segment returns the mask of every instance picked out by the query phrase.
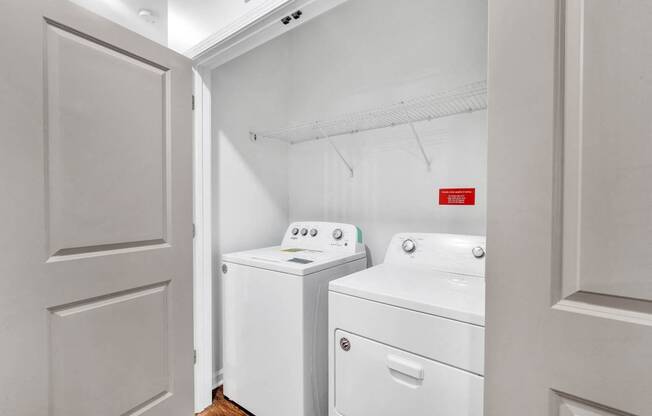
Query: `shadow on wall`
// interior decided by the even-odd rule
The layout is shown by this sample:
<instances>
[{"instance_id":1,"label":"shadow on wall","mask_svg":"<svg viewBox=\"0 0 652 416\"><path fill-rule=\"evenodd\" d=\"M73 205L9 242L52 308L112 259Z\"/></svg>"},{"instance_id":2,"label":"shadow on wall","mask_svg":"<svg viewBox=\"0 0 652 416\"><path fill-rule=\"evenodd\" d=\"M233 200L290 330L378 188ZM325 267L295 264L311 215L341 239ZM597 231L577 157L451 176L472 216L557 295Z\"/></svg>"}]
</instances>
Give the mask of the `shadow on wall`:
<instances>
[{"instance_id":1,"label":"shadow on wall","mask_svg":"<svg viewBox=\"0 0 652 416\"><path fill-rule=\"evenodd\" d=\"M279 142L251 142L248 131L259 122L267 126L286 123L284 101L286 97L287 71L264 71L260 64L284 65L287 48L284 42L272 41L263 48L220 67L213 71L211 90L212 95L213 157L213 259L215 280L213 297L214 301L214 363L216 371L222 367L221 346L221 257L225 253L279 244L289 220L288 196L287 146Z\"/></svg>"}]
</instances>

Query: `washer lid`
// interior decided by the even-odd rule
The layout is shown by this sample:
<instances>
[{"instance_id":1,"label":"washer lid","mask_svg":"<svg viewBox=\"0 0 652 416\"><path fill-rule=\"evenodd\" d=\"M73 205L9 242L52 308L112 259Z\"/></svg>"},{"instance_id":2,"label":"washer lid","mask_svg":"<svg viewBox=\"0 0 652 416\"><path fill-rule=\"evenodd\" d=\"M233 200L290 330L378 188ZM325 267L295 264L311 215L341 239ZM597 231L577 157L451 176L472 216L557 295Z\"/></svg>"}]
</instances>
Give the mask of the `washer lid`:
<instances>
[{"instance_id":1,"label":"washer lid","mask_svg":"<svg viewBox=\"0 0 652 416\"><path fill-rule=\"evenodd\" d=\"M301 276L312 274L332 267L366 257L365 252L360 252L351 254L341 252L325 251L297 248L290 248L279 246L227 254L223 255L223 261L229 263L234 263L269 270Z\"/></svg>"},{"instance_id":2,"label":"washer lid","mask_svg":"<svg viewBox=\"0 0 652 416\"><path fill-rule=\"evenodd\" d=\"M385 263L330 282L329 290L395 306L482 326L485 321L485 279L481 277L444 272L421 266L410 266Z\"/></svg>"}]
</instances>

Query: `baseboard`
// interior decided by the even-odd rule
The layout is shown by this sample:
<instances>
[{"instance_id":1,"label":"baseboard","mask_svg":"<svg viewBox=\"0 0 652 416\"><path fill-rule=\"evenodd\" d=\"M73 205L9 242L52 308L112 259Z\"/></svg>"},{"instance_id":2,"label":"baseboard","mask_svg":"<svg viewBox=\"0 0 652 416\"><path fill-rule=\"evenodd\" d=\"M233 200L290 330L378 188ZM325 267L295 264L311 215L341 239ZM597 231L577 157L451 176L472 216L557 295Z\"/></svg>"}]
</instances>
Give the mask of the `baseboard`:
<instances>
[{"instance_id":1,"label":"baseboard","mask_svg":"<svg viewBox=\"0 0 652 416\"><path fill-rule=\"evenodd\" d=\"M213 373L213 387L211 388L215 389L222 385L223 383L223 369L219 369L221 370L215 371Z\"/></svg>"}]
</instances>

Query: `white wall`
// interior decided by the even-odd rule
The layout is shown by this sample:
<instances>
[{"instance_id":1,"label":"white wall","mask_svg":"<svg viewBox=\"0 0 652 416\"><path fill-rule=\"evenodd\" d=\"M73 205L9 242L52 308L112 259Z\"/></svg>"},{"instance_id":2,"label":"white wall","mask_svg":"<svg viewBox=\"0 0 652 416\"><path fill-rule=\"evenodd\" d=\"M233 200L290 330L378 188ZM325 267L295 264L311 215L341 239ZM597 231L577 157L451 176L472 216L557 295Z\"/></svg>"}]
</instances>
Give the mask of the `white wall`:
<instances>
[{"instance_id":1,"label":"white wall","mask_svg":"<svg viewBox=\"0 0 652 416\"><path fill-rule=\"evenodd\" d=\"M347 171L329 145L324 141L292 146L290 156L290 221L298 221L308 219L348 222L358 225L362 229L364 241L369 249L371 264L381 263L391 236L398 232L441 232L479 234L485 234L486 186L486 110L415 125L422 137L425 149L433 162L429 173L409 128L402 126L382 131L360 133L353 137L340 138L335 141L354 166L354 177L350 178ZM438 206L438 191L439 187L476 187L476 206Z\"/></svg>"},{"instance_id":2,"label":"white wall","mask_svg":"<svg viewBox=\"0 0 652 416\"><path fill-rule=\"evenodd\" d=\"M286 107L281 104L287 102L287 71L266 70L280 66L287 60L287 44L275 41L258 51L218 68L212 73L213 143L213 220L214 268L218 270L223 253L279 244L288 223L288 211L287 146L276 142L252 142L249 137L249 128L258 122L268 126L286 123ZM215 271L214 292L214 360L216 369L221 369L221 311L220 274Z\"/></svg>"},{"instance_id":3,"label":"white wall","mask_svg":"<svg viewBox=\"0 0 652 416\"><path fill-rule=\"evenodd\" d=\"M311 219L351 222L361 227L374 264L382 262L386 246L394 232L410 231L485 234L486 153L487 149L486 111L416 124L432 162L432 172L427 171L409 127L405 126L338 137L335 141L353 165L355 174L352 180L337 156L324 141L291 146L290 151L290 221ZM291 122L306 122L349 111L374 107L486 79L487 5L483 0L417 0L406 2L387 0L352 0L313 22L290 32L292 85L288 116ZM477 206L437 206L439 187L477 187Z\"/></svg>"}]
</instances>

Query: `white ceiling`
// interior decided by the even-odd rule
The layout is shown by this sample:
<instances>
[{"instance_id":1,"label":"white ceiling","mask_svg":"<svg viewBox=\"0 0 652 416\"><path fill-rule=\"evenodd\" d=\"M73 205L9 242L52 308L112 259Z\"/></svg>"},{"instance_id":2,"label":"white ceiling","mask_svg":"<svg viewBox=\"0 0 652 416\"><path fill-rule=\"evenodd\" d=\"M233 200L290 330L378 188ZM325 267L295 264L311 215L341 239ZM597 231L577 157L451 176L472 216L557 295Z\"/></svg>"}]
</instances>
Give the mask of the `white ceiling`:
<instances>
[{"instance_id":1,"label":"white ceiling","mask_svg":"<svg viewBox=\"0 0 652 416\"><path fill-rule=\"evenodd\" d=\"M167 0L71 0L71 1L123 26L142 35L162 44L167 44L168 30L168 13ZM148 22L138 15L139 9L147 9L152 11L155 19L153 23Z\"/></svg>"},{"instance_id":2,"label":"white ceiling","mask_svg":"<svg viewBox=\"0 0 652 416\"><path fill-rule=\"evenodd\" d=\"M70 0L96 13L177 51L183 53L267 0L189 0ZM137 14L142 8L152 10L157 20L153 23L149 23Z\"/></svg>"}]
</instances>

